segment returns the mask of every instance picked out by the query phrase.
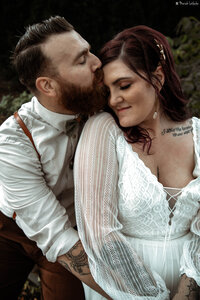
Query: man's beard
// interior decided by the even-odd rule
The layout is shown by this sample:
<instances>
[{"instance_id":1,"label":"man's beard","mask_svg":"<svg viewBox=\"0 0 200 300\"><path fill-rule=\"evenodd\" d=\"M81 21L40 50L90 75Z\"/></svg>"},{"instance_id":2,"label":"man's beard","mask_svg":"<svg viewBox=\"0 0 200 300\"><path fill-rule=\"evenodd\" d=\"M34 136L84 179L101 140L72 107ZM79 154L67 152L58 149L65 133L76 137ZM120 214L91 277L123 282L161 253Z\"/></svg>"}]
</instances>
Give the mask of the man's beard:
<instances>
[{"instance_id":1,"label":"man's beard","mask_svg":"<svg viewBox=\"0 0 200 300\"><path fill-rule=\"evenodd\" d=\"M95 76L93 82L93 84L89 87L81 87L72 83L68 83L64 82L62 78L57 79L60 86L60 94L59 101L67 110L71 111L75 114L92 114L97 112L103 109L107 103L105 95L105 89L102 83L102 72L103 71L99 70L95 72Z\"/></svg>"}]
</instances>

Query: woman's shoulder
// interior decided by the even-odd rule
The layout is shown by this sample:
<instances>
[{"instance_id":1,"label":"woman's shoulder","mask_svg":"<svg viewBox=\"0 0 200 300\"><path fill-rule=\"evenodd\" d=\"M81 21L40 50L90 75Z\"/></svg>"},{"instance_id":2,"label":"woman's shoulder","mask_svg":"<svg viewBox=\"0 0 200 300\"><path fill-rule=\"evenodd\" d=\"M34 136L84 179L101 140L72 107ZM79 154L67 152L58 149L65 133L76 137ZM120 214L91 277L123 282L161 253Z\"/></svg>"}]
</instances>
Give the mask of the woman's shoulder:
<instances>
[{"instance_id":1,"label":"woman's shoulder","mask_svg":"<svg viewBox=\"0 0 200 300\"><path fill-rule=\"evenodd\" d=\"M194 125L200 127L200 118L193 116L192 118L193 124L196 124Z\"/></svg>"},{"instance_id":2,"label":"woman's shoulder","mask_svg":"<svg viewBox=\"0 0 200 300\"><path fill-rule=\"evenodd\" d=\"M113 123L111 122L115 123L115 121L113 117L110 113L106 112L100 112L90 117L87 122L103 122L107 121Z\"/></svg>"},{"instance_id":3,"label":"woman's shoulder","mask_svg":"<svg viewBox=\"0 0 200 300\"><path fill-rule=\"evenodd\" d=\"M115 121L113 117L110 113L106 112L101 112L94 115L88 119L85 125L84 130L92 130L103 131L101 130L108 131L106 130L113 132L111 131L115 131L117 133L121 132L120 128L118 126Z\"/></svg>"},{"instance_id":4,"label":"woman's shoulder","mask_svg":"<svg viewBox=\"0 0 200 300\"><path fill-rule=\"evenodd\" d=\"M193 129L194 140L197 145L199 145L199 150L200 148L200 118L194 117L192 117Z\"/></svg>"},{"instance_id":5,"label":"woman's shoulder","mask_svg":"<svg viewBox=\"0 0 200 300\"><path fill-rule=\"evenodd\" d=\"M196 136L197 134L200 139L200 118L194 117L192 117L193 131L194 129Z\"/></svg>"}]
</instances>

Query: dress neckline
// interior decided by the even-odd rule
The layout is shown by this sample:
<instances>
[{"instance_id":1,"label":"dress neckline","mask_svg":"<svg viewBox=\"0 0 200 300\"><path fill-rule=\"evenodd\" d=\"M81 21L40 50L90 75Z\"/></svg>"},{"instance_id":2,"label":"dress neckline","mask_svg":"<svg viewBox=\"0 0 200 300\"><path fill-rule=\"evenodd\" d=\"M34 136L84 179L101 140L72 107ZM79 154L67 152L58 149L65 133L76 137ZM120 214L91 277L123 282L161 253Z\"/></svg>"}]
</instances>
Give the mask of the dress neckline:
<instances>
[{"instance_id":1,"label":"dress neckline","mask_svg":"<svg viewBox=\"0 0 200 300\"><path fill-rule=\"evenodd\" d=\"M168 189L177 190L182 190L184 188L173 187L163 186L164 189Z\"/></svg>"},{"instance_id":2,"label":"dress neckline","mask_svg":"<svg viewBox=\"0 0 200 300\"><path fill-rule=\"evenodd\" d=\"M134 151L129 143L127 143L130 148L131 152L135 154L140 162L144 167L150 175L154 179L158 186L160 186L162 190L166 193L164 185L159 181L158 180L157 176L153 174L150 168L146 166L142 159L139 157L138 153ZM197 154L197 150L196 148L197 146L195 142L196 136L195 128L194 123L194 117L191 118L192 124L192 132L194 155L194 159L195 165L193 170L192 173L194 172L197 162L198 164ZM186 184L184 187L180 188L182 191L190 186L190 184L194 182L194 181L198 179L198 177L196 177ZM174 187L168 187L172 189ZM175 187L174 189L176 189Z\"/></svg>"}]
</instances>

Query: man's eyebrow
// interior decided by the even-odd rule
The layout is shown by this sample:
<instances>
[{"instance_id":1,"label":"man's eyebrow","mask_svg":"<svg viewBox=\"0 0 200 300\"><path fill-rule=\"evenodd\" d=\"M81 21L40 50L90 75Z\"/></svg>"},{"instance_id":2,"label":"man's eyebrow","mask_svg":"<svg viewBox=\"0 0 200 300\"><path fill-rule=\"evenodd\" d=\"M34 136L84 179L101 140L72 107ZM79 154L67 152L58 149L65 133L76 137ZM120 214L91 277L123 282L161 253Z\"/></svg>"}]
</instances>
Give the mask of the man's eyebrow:
<instances>
[{"instance_id":1,"label":"man's eyebrow","mask_svg":"<svg viewBox=\"0 0 200 300\"><path fill-rule=\"evenodd\" d=\"M87 52L90 51L91 46L89 44L88 47L86 47L79 52L75 57L73 61L74 64L82 55L89 53Z\"/></svg>"},{"instance_id":2,"label":"man's eyebrow","mask_svg":"<svg viewBox=\"0 0 200 300\"><path fill-rule=\"evenodd\" d=\"M119 78L113 82L112 81L112 85L116 85L119 81L127 79L131 79L131 77L121 77Z\"/></svg>"}]
</instances>

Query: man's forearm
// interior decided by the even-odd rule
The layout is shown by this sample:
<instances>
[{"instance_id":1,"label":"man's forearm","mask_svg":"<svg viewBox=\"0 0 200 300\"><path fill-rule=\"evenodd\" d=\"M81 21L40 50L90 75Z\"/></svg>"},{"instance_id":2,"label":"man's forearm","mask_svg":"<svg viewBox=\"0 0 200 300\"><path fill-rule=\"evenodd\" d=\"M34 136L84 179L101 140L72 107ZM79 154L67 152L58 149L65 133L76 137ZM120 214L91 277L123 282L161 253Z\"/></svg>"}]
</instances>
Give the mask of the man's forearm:
<instances>
[{"instance_id":1,"label":"man's forearm","mask_svg":"<svg viewBox=\"0 0 200 300\"><path fill-rule=\"evenodd\" d=\"M200 289L198 285L197 284L194 279L187 277L184 273L181 278L179 283L178 290L176 294L173 298L173 300L198 300L199 298Z\"/></svg>"},{"instance_id":2,"label":"man's forearm","mask_svg":"<svg viewBox=\"0 0 200 300\"><path fill-rule=\"evenodd\" d=\"M67 253L63 255L58 257L58 262L69 271L74 274L77 278L84 282L87 285L99 293L106 298L111 300L111 299L100 287L94 280L90 272L88 263L88 259L86 254L83 248L81 241L79 240Z\"/></svg>"}]
</instances>

